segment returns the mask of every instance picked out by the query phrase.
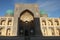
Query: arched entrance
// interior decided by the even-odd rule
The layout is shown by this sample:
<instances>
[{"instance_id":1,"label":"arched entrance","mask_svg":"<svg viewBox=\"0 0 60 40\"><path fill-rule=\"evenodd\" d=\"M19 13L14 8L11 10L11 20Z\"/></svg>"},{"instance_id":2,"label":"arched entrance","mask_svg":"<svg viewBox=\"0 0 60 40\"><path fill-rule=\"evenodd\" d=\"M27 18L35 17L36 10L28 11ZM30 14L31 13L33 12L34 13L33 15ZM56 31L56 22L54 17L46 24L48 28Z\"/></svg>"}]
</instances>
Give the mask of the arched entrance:
<instances>
[{"instance_id":1,"label":"arched entrance","mask_svg":"<svg viewBox=\"0 0 60 40\"><path fill-rule=\"evenodd\" d=\"M20 15L20 17L18 19L18 35L21 36L33 36L35 31L34 24L34 16L32 12L28 10L24 10Z\"/></svg>"}]
</instances>

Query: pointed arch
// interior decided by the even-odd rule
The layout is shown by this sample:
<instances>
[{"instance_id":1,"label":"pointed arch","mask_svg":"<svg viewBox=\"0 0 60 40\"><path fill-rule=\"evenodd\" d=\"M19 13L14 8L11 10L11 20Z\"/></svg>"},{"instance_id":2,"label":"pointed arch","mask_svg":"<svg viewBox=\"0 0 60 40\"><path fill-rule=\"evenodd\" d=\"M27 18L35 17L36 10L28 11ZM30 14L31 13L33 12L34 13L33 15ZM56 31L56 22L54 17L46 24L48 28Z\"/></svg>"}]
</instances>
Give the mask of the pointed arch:
<instances>
[{"instance_id":1,"label":"pointed arch","mask_svg":"<svg viewBox=\"0 0 60 40\"><path fill-rule=\"evenodd\" d=\"M27 9L23 11L22 11L20 15L21 16L22 15L26 12L29 12L34 18L34 14L29 10Z\"/></svg>"},{"instance_id":2,"label":"pointed arch","mask_svg":"<svg viewBox=\"0 0 60 40\"><path fill-rule=\"evenodd\" d=\"M34 20L34 16L32 12L26 9L27 10L25 10L21 13L19 18L21 19L19 20L25 21L23 22L28 21L29 21L29 22L33 20Z\"/></svg>"}]
</instances>

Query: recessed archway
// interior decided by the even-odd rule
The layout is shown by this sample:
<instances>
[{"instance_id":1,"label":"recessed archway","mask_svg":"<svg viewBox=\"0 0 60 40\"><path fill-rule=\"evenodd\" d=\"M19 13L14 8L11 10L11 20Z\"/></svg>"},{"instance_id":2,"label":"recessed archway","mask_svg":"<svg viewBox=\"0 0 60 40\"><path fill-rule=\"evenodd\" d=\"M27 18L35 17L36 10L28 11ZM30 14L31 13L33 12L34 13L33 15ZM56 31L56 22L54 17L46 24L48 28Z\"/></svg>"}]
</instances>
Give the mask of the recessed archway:
<instances>
[{"instance_id":1,"label":"recessed archway","mask_svg":"<svg viewBox=\"0 0 60 40\"><path fill-rule=\"evenodd\" d=\"M20 35L24 36L23 35L27 36L35 34L34 33L34 16L32 12L26 9L27 10L22 11L22 13L21 13L19 18L18 19L18 35L22 36ZM31 34L31 29L33 32Z\"/></svg>"}]
</instances>

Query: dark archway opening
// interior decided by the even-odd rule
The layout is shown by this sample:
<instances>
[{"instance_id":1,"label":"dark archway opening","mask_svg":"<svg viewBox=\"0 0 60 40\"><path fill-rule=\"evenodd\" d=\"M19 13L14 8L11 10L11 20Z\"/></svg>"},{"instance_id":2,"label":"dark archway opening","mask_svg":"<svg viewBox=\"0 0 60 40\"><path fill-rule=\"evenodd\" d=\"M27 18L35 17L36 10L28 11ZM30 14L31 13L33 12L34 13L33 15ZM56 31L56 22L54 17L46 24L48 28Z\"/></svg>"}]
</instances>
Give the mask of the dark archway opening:
<instances>
[{"instance_id":1,"label":"dark archway opening","mask_svg":"<svg viewBox=\"0 0 60 40\"><path fill-rule=\"evenodd\" d=\"M35 35L35 31L34 22L34 16L32 12L28 10L24 10L20 15L20 17L18 19L18 36L31 36Z\"/></svg>"}]
</instances>

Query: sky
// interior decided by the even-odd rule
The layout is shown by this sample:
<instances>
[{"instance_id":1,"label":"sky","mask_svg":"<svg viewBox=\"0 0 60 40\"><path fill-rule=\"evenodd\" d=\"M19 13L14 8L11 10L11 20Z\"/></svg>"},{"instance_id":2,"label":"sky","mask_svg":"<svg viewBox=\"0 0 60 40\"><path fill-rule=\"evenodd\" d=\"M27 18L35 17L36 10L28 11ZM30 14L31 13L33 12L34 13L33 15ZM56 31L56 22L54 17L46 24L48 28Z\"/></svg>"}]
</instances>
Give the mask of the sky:
<instances>
[{"instance_id":1,"label":"sky","mask_svg":"<svg viewBox=\"0 0 60 40\"><path fill-rule=\"evenodd\" d=\"M47 13L49 17L60 17L60 0L0 0L0 16L4 16L6 12L6 11L10 9L10 10L14 10L15 3L19 3L30 4L34 4L34 3L39 5L39 10L43 10Z\"/></svg>"}]
</instances>

